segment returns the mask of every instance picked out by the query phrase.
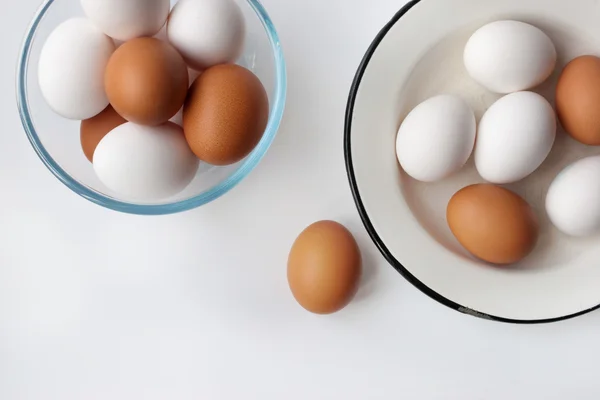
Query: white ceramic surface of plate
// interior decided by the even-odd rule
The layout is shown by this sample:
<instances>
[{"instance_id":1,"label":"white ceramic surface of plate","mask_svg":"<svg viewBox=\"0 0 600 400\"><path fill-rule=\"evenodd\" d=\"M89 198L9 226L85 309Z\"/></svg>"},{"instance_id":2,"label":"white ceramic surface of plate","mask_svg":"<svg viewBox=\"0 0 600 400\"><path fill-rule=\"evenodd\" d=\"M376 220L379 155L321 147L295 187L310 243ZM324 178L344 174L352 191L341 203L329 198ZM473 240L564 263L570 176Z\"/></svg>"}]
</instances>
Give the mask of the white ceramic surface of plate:
<instances>
[{"instance_id":1,"label":"white ceramic surface of plate","mask_svg":"<svg viewBox=\"0 0 600 400\"><path fill-rule=\"evenodd\" d=\"M550 80L533 90L543 95L553 104L553 93L558 75L566 63L577 56L585 54L600 55L600 2L591 0L514 0L492 1L470 0L420 0L409 3L382 30L369 49L358 70L348 103L345 138L346 161L350 182L360 214L373 239L387 260L412 283L431 297L450 307L469 314L501 321L527 323L555 321L583 314L600 306L600 236L581 239L567 237L552 226L544 210L544 201L548 187L560 170L579 158L600 153L600 148L587 147L571 140L560 127L553 151L539 170L524 180L507 187L523 196L535 209L541 223L541 236L535 251L518 265L499 268L484 264L470 256L456 241L447 226L445 215L447 202L455 192L470 184L482 182L471 160L459 173L446 180L433 184L417 183L400 170L395 154L395 140L400 123L412 108L433 95L445 93L459 95L469 102L479 120L486 109L501 96L487 91L469 77L463 64L463 49L471 34L486 23L503 19L512 19L531 23L546 32L554 42L559 55L558 67Z\"/></svg>"}]
</instances>

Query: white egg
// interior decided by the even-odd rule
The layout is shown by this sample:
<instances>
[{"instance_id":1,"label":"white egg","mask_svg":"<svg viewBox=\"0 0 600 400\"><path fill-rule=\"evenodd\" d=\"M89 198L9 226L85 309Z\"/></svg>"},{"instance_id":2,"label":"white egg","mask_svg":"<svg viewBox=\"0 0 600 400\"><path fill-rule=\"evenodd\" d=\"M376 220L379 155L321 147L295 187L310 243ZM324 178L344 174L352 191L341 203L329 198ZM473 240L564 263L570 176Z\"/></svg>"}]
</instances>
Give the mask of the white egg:
<instances>
[{"instance_id":1,"label":"white egg","mask_svg":"<svg viewBox=\"0 0 600 400\"><path fill-rule=\"evenodd\" d=\"M170 0L80 0L85 13L104 33L117 40L124 41L139 37L152 36L159 32L166 22L170 11Z\"/></svg>"},{"instance_id":2,"label":"white egg","mask_svg":"<svg viewBox=\"0 0 600 400\"><path fill-rule=\"evenodd\" d=\"M556 117L552 107L544 97L532 92L518 92L503 97L491 106L481 119L478 130L475 152L475 164L480 176L489 182L497 184L505 184L518 181L526 177L539 168L549 154L555 141L557 126Z\"/></svg>"},{"instance_id":3,"label":"white egg","mask_svg":"<svg viewBox=\"0 0 600 400\"><path fill-rule=\"evenodd\" d=\"M191 151L186 141L182 128L171 123L155 127L142 126L131 123L127 123L114 129L100 142L94 154L93 164L95 172L103 184L120 196L131 201L156 201L168 198L179 193L187 187L196 175L199 165L199 161Z\"/></svg>"},{"instance_id":4,"label":"white egg","mask_svg":"<svg viewBox=\"0 0 600 400\"><path fill-rule=\"evenodd\" d=\"M545 81L552 73L556 65L557 59L557 53L554 45L549 37L541 29L522 22L509 20L495 22L485 25L474 33L468 41L464 51L464 62L467 70L472 78L486 88L494 92L504 94L531 89Z\"/></svg>"},{"instance_id":5,"label":"white egg","mask_svg":"<svg viewBox=\"0 0 600 400\"><path fill-rule=\"evenodd\" d=\"M600 156L594 156L579 160L565 168L555 179L550 186L546 199L546 211L552 223L563 233L573 236L588 236L600 232Z\"/></svg>"},{"instance_id":6,"label":"white egg","mask_svg":"<svg viewBox=\"0 0 600 400\"><path fill-rule=\"evenodd\" d=\"M400 164L406 173L416 180L427 182L433 182L447 177L462 168L468 160L473 150L476 134L476 120L472 110L465 101L458 97L449 95L441 95L429 99L415 107L404 120L399 129L396 142L396 153Z\"/></svg>"},{"instance_id":7,"label":"white egg","mask_svg":"<svg viewBox=\"0 0 600 400\"><path fill-rule=\"evenodd\" d=\"M83 18L75 18L66 21L60 25L49 35L42 49L38 66L38 80L41 92L45 100L54 111L65 118L76 120L83 120L93 117L105 109L109 103L104 87L104 74L107 63L115 49L115 45L112 39L104 34L88 20Z\"/></svg>"},{"instance_id":8,"label":"white egg","mask_svg":"<svg viewBox=\"0 0 600 400\"><path fill-rule=\"evenodd\" d=\"M198 70L202 70L218 64L236 61L241 54L244 46L246 29L244 17L240 8L234 0L180 0L173 9L169 18L167 30L169 41L183 56L190 67Z\"/></svg>"}]
</instances>

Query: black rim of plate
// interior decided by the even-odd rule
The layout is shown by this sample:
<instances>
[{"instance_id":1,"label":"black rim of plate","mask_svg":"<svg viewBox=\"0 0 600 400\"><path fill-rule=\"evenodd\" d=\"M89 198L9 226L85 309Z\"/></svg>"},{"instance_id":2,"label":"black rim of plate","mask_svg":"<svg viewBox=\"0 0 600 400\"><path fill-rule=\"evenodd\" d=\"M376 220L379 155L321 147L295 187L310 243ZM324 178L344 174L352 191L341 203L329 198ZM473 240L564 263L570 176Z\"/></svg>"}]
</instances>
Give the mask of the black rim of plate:
<instances>
[{"instance_id":1,"label":"black rim of plate","mask_svg":"<svg viewBox=\"0 0 600 400\"><path fill-rule=\"evenodd\" d=\"M538 324L562 321L583 315L600 308L600 304L592 308L573 314L555 318L547 319L521 320L512 319L490 315L461 305L439 294L415 277L393 256L374 228L362 201L358 188L354 171L351 149L351 133L355 102L363 77L373 55L392 27L417 4L424 0L412 0L399 10L396 14L383 28L377 35L366 52L359 66L351 87L346 110L344 134L344 149L346 168L353 197L363 223L371 238L383 256L405 279L422 292L434 300L452 309L468 315L494 321L518 324Z\"/></svg>"}]
</instances>

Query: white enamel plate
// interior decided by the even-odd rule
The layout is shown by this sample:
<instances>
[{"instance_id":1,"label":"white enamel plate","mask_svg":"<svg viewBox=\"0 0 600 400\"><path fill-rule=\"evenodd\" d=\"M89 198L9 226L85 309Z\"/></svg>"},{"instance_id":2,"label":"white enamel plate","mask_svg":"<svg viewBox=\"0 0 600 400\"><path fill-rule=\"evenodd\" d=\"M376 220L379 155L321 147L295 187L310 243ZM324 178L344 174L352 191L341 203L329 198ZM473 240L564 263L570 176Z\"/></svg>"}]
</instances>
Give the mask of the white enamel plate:
<instances>
[{"instance_id":1,"label":"white enamel plate","mask_svg":"<svg viewBox=\"0 0 600 400\"><path fill-rule=\"evenodd\" d=\"M469 78L463 64L463 50L467 40L476 29L494 20L513 19L530 23L545 31L553 41L559 54L557 70L551 79L535 90L553 103L553 93L558 75L568 61L582 54L600 55L600 3L592 0L514 0L492 1L470 0L417 0L411 2L396 14L375 39L361 63L351 90L346 117L345 150L348 175L359 212L372 238L390 264L421 291L443 304L465 313L506 322L532 323L557 321L586 313L600 306L600 237L577 239L565 236L552 227L545 212L544 201L549 184L565 166L582 157L600 153L600 148L588 147L572 141L560 128L554 150L540 169L528 178L507 187L523 196L535 209L541 222L541 236L536 250L518 265L500 268L484 264L471 257L452 236L445 219L446 204L455 192L470 184L482 182L471 162L457 174L442 182L427 184L416 182L402 172L395 155L396 134L403 119L413 107L433 95L445 93L459 95L470 103L479 119L483 113L499 96L487 91Z\"/></svg>"}]
</instances>

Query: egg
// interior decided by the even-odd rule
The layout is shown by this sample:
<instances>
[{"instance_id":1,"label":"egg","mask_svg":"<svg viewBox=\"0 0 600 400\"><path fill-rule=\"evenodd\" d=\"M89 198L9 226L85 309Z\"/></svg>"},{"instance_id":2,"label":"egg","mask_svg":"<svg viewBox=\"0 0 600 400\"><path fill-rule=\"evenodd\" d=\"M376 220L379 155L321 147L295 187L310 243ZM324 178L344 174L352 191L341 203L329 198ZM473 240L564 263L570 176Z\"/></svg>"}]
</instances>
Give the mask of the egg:
<instances>
[{"instance_id":1,"label":"egg","mask_svg":"<svg viewBox=\"0 0 600 400\"><path fill-rule=\"evenodd\" d=\"M93 163L94 169L101 182L120 197L129 201L140 201L144 202L159 201L178 194L188 186L194 178L199 167L198 159L192 153L187 145L181 127L170 122L160 126L150 127L127 123L119 126L106 135L98 145L94 154Z\"/></svg>"},{"instance_id":2,"label":"egg","mask_svg":"<svg viewBox=\"0 0 600 400\"><path fill-rule=\"evenodd\" d=\"M139 37L146 36L152 36L159 32L166 22L170 11L170 0L81 0L81 4L86 15L106 34L117 40L126 41Z\"/></svg>"},{"instance_id":3,"label":"egg","mask_svg":"<svg viewBox=\"0 0 600 400\"><path fill-rule=\"evenodd\" d=\"M578 237L589 236L600 232L600 156L592 156L577 161L566 167L554 180L551 184L546 197L546 212L554 226L567 235Z\"/></svg>"},{"instance_id":4,"label":"egg","mask_svg":"<svg viewBox=\"0 0 600 400\"><path fill-rule=\"evenodd\" d=\"M198 70L202 70L218 64L234 62L241 55L245 41L246 27L244 17L240 8L234 0L180 0L173 9L168 20L167 33L170 43L180 52L191 67Z\"/></svg>"},{"instance_id":5,"label":"egg","mask_svg":"<svg viewBox=\"0 0 600 400\"><path fill-rule=\"evenodd\" d=\"M256 147L263 135L267 126L269 115L269 102L267 94L260 80L249 69L233 64L221 64L205 71L199 76L191 87L184 107L183 118L183 125L187 141L198 158L209 164L222 166L235 163L243 159Z\"/></svg>"},{"instance_id":6,"label":"egg","mask_svg":"<svg viewBox=\"0 0 600 400\"><path fill-rule=\"evenodd\" d=\"M127 122L127 121L116 112L113 107L109 105L103 112L89 119L82 121L80 127L80 140L83 152L89 161L91 162L96 148L102 139L111 131L115 128Z\"/></svg>"},{"instance_id":7,"label":"egg","mask_svg":"<svg viewBox=\"0 0 600 400\"><path fill-rule=\"evenodd\" d=\"M73 18L59 25L48 37L42 48L38 65L38 80L41 93L48 105L58 114L66 118L76 120L83 120L93 117L105 109L109 103L104 87L104 72L109 59L115 50L114 42L93 25L89 20L82 18Z\"/></svg>"},{"instance_id":8,"label":"egg","mask_svg":"<svg viewBox=\"0 0 600 400\"><path fill-rule=\"evenodd\" d=\"M600 103L600 58L593 56L582 56L573 60L565 67L560 76L556 90L556 108L559 119L566 132L576 140L587 145L600 146L600 115L597 110Z\"/></svg>"},{"instance_id":9,"label":"egg","mask_svg":"<svg viewBox=\"0 0 600 400\"><path fill-rule=\"evenodd\" d=\"M359 285L362 265L360 250L352 234L342 225L334 221L319 221L306 228L295 241L291 249L288 260L287 277L292 294L298 303L308 311L318 314L329 314L339 311L349 304L357 291Z\"/></svg>"},{"instance_id":10,"label":"egg","mask_svg":"<svg viewBox=\"0 0 600 400\"><path fill-rule=\"evenodd\" d=\"M554 71L557 60L557 51L551 39L540 29L529 24L517 21L504 20L490 23L477 30L469 39L464 50L464 64L470 76L477 82L489 90L497 93L506 94L530 89L544 82Z\"/></svg>"},{"instance_id":11,"label":"egg","mask_svg":"<svg viewBox=\"0 0 600 400\"><path fill-rule=\"evenodd\" d=\"M472 110L465 101L458 97L450 95L439 95L424 101L412 110L404 120L399 128L396 140L396 152L398 160L401 166L408 175L417 180L427 182L434 182L447 177L456 172L464 166L471 154L475 143L476 131L476 120Z\"/></svg>"},{"instance_id":12,"label":"egg","mask_svg":"<svg viewBox=\"0 0 600 400\"><path fill-rule=\"evenodd\" d=\"M521 180L537 170L549 154L555 141L557 126L556 117L552 106L541 96L532 92L518 92L503 97L491 106L481 119L478 130L477 143L475 149L475 165L480 175L489 182L499 184L506 184Z\"/></svg>"},{"instance_id":13,"label":"egg","mask_svg":"<svg viewBox=\"0 0 600 400\"><path fill-rule=\"evenodd\" d=\"M489 184L477 184L461 189L451 199L447 208L447 222L452 232L463 247L476 257L487 262L500 265L515 263L529 255L536 245L539 233L538 220L534 212L527 202L516 194L504 188Z\"/></svg>"},{"instance_id":14,"label":"egg","mask_svg":"<svg viewBox=\"0 0 600 400\"><path fill-rule=\"evenodd\" d=\"M156 126L165 123L177 113L184 103L189 85L188 70L184 61L175 49L167 43L155 38L138 38L127 42L117 49L110 59L106 69L105 78L106 92L111 103L117 112L129 121L139 124Z\"/></svg>"}]
</instances>

